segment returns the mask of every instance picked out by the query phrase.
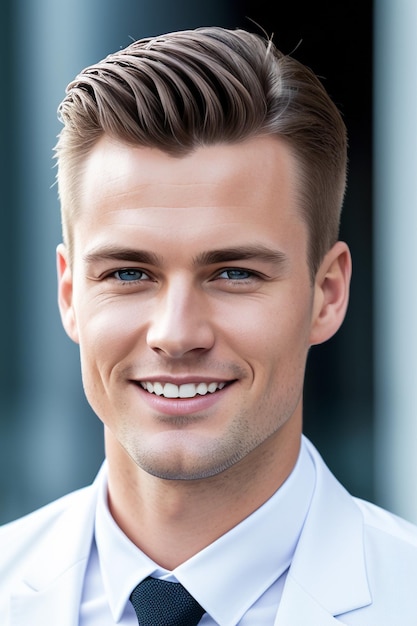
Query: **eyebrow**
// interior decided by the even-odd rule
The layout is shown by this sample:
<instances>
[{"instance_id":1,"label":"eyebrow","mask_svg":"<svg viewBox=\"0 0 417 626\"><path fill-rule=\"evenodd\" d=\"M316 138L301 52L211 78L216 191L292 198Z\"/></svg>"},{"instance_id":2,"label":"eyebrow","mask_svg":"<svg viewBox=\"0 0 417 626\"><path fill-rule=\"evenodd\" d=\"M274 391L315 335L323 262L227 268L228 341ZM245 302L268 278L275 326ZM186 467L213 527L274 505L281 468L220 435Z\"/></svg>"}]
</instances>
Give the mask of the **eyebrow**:
<instances>
[{"instance_id":1,"label":"eyebrow","mask_svg":"<svg viewBox=\"0 0 417 626\"><path fill-rule=\"evenodd\" d=\"M281 251L270 248L260 244L245 245L215 250L199 253L194 260L195 265L200 266L242 260L247 260L256 259L277 265L284 265L288 260L287 255Z\"/></svg>"},{"instance_id":2,"label":"eyebrow","mask_svg":"<svg viewBox=\"0 0 417 626\"><path fill-rule=\"evenodd\" d=\"M83 259L86 264L90 264L102 261L109 261L109 260L139 263L150 265L157 265L161 263L162 258L152 252L144 250L141 250L109 245L111 246L104 246L94 249L83 256Z\"/></svg>"},{"instance_id":3,"label":"eyebrow","mask_svg":"<svg viewBox=\"0 0 417 626\"><path fill-rule=\"evenodd\" d=\"M201 252L193 258L193 263L196 267L200 267L241 260L248 260L255 259L278 266L282 266L286 264L288 260L287 256L284 252L270 248L261 244L249 244ZM149 265L163 265L163 257L156 254L150 251L109 245L100 247L89 252L83 256L84 262L88 264L112 260L117 261L130 262Z\"/></svg>"}]
</instances>

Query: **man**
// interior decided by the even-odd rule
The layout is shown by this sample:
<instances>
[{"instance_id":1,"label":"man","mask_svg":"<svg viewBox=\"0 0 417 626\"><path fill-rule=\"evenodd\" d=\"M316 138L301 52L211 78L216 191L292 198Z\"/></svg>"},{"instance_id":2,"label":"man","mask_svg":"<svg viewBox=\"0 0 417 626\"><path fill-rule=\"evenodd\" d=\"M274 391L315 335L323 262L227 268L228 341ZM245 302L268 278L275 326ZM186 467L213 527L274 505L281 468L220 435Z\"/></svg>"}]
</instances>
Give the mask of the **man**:
<instances>
[{"instance_id":1,"label":"man","mask_svg":"<svg viewBox=\"0 0 417 626\"><path fill-rule=\"evenodd\" d=\"M332 337L343 321L348 301L351 262L348 246L337 237L346 176L346 136L342 119L317 78L307 68L276 50L272 43L245 31L203 28L138 41L84 71L70 84L59 111L64 125L56 148L64 241L58 248L59 304L65 331L80 347L83 382L87 398L105 427L106 461L95 483L1 529L0 616L2 626L104 626L119 625L324 626L347 624L362 626L417 625L417 531L413 526L372 505L352 498L329 472L316 450L302 435L302 390L308 350ZM185 612L174 617L179 605Z\"/></svg>"}]
</instances>

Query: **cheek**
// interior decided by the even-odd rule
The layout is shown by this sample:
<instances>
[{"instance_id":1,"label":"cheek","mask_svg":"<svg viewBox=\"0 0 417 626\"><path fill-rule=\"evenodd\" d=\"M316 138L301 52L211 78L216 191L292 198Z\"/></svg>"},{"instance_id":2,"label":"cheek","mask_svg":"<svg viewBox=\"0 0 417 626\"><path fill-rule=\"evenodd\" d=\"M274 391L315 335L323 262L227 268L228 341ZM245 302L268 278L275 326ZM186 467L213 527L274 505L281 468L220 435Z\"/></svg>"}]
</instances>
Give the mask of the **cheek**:
<instances>
[{"instance_id":1,"label":"cheek","mask_svg":"<svg viewBox=\"0 0 417 626\"><path fill-rule=\"evenodd\" d=\"M291 302L291 299L287 299L282 302L273 302L244 310L238 309L232 317L230 313L223 316L223 320L228 320L227 325L223 324L223 331L233 344L236 352L244 356L257 360L262 364L275 366L280 361L298 360L305 357L309 347L310 323L311 323L309 310L306 311L305 300L304 306L300 306L300 302Z\"/></svg>"},{"instance_id":2,"label":"cheek","mask_svg":"<svg viewBox=\"0 0 417 626\"><path fill-rule=\"evenodd\" d=\"M113 324L109 324L106 316L99 315L84 324L80 337L80 358L83 386L86 397L94 412L107 426L111 426L115 408L123 402L123 397L120 390L114 386L115 374L117 374L119 364L125 359L127 350L126 329L115 321Z\"/></svg>"},{"instance_id":3,"label":"cheek","mask_svg":"<svg viewBox=\"0 0 417 626\"><path fill-rule=\"evenodd\" d=\"M140 332L138 321L134 316L124 314L118 306L106 307L102 302L96 306L83 306L79 312L79 340L81 367L83 382L86 394L92 404L101 401L97 396L104 391L104 396L108 396L106 392L118 369L119 364L124 362L129 354L133 352L138 345Z\"/></svg>"},{"instance_id":4,"label":"cheek","mask_svg":"<svg viewBox=\"0 0 417 626\"><path fill-rule=\"evenodd\" d=\"M309 347L308 342L308 327L303 319L290 325L281 324L276 320L275 325L275 331L270 333L263 342L259 342L257 350L258 361L254 364L255 382L262 401L271 402L275 405L280 406L283 411L287 405L293 412L301 396L304 383L306 362Z\"/></svg>"},{"instance_id":5,"label":"cheek","mask_svg":"<svg viewBox=\"0 0 417 626\"><path fill-rule=\"evenodd\" d=\"M79 308L78 319L79 323L80 345L96 354L109 357L114 352L121 350L135 338L142 328L142 318L141 311L119 302L108 302L101 300L82 304Z\"/></svg>"}]
</instances>

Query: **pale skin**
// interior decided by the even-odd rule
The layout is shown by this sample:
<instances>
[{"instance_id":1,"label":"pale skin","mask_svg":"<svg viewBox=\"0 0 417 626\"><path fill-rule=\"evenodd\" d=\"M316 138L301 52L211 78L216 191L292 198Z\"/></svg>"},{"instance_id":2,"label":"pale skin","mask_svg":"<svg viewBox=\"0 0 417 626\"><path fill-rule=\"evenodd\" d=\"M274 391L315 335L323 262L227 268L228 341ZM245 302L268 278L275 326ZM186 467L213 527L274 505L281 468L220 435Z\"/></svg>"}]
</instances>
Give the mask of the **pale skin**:
<instances>
[{"instance_id":1,"label":"pale skin","mask_svg":"<svg viewBox=\"0 0 417 626\"><path fill-rule=\"evenodd\" d=\"M240 144L199 148L188 156L175 158L155 149L127 146L105 137L92 149L82 176L78 216L73 224L74 252L70 260L64 245L58 246L59 304L65 331L80 347L83 381L88 400L105 426L105 440L109 471L109 504L113 517L129 538L159 564L171 570L198 552L260 507L286 480L298 457L302 427L302 394L305 365L309 348L330 338L342 324L348 302L351 262L347 245L339 241L326 253L312 285L307 260L308 231L297 206L297 162L286 144L274 137L254 138ZM158 384L169 383L178 399L155 394Z\"/></svg>"}]
</instances>

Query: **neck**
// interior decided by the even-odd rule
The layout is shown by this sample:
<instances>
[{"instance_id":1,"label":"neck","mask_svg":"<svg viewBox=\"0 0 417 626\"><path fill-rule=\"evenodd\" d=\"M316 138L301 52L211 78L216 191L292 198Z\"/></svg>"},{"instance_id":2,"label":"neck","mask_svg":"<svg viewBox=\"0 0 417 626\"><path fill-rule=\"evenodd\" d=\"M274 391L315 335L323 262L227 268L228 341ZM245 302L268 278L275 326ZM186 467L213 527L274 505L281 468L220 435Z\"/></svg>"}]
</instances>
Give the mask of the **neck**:
<instances>
[{"instance_id":1,"label":"neck","mask_svg":"<svg viewBox=\"0 0 417 626\"><path fill-rule=\"evenodd\" d=\"M200 480L167 480L158 478L145 472L134 463L110 432L106 431L106 453L109 469L109 502L110 510L116 522L129 539L161 567L172 570L210 544L242 521L269 499L291 473L298 457L300 442L300 430L286 425L288 432L277 435L260 446L240 462L218 475Z\"/></svg>"}]
</instances>

